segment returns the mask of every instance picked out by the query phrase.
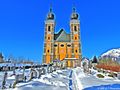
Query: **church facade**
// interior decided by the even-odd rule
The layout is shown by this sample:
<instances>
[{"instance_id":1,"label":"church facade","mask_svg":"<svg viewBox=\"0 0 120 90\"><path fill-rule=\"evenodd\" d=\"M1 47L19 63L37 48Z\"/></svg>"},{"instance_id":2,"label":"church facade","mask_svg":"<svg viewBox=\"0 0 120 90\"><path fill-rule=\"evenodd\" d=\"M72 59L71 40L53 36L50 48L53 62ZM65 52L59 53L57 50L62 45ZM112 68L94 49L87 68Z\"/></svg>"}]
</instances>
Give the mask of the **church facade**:
<instances>
[{"instance_id":1,"label":"church facade","mask_svg":"<svg viewBox=\"0 0 120 90\"><path fill-rule=\"evenodd\" d=\"M57 33L53 32L55 31L55 19L54 12L53 14L51 7L50 10L45 21L45 29L44 46L43 59L43 63L44 63L48 64L53 62L55 60L63 61L65 60L68 67L79 66L80 66L82 56L81 51L80 33L80 25L79 16L74 7L70 18L69 24L70 26L70 34L66 33L64 29L62 29Z\"/></svg>"}]
</instances>

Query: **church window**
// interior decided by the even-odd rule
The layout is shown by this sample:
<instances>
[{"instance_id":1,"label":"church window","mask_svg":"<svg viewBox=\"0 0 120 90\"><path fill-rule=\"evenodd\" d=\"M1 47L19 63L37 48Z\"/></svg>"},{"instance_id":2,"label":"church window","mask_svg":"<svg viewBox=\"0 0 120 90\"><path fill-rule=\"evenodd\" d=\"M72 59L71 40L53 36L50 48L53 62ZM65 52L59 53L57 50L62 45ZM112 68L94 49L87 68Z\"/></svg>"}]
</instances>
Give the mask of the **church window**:
<instances>
[{"instance_id":1,"label":"church window","mask_svg":"<svg viewBox=\"0 0 120 90\"><path fill-rule=\"evenodd\" d=\"M64 47L63 43L62 45L61 43L61 47Z\"/></svg>"},{"instance_id":2,"label":"church window","mask_svg":"<svg viewBox=\"0 0 120 90\"><path fill-rule=\"evenodd\" d=\"M50 31L50 26L48 26L48 31Z\"/></svg>"},{"instance_id":3,"label":"church window","mask_svg":"<svg viewBox=\"0 0 120 90\"><path fill-rule=\"evenodd\" d=\"M77 53L77 49L75 52Z\"/></svg>"},{"instance_id":4,"label":"church window","mask_svg":"<svg viewBox=\"0 0 120 90\"><path fill-rule=\"evenodd\" d=\"M49 50L46 51L49 53Z\"/></svg>"},{"instance_id":5,"label":"church window","mask_svg":"<svg viewBox=\"0 0 120 90\"><path fill-rule=\"evenodd\" d=\"M77 27L75 26L74 25L74 30L77 31Z\"/></svg>"},{"instance_id":6,"label":"church window","mask_svg":"<svg viewBox=\"0 0 120 90\"><path fill-rule=\"evenodd\" d=\"M71 47L71 45L69 44L66 46Z\"/></svg>"},{"instance_id":7,"label":"church window","mask_svg":"<svg viewBox=\"0 0 120 90\"><path fill-rule=\"evenodd\" d=\"M77 37L75 37L75 40L77 40Z\"/></svg>"},{"instance_id":8,"label":"church window","mask_svg":"<svg viewBox=\"0 0 120 90\"><path fill-rule=\"evenodd\" d=\"M48 37L48 40L50 40L50 37Z\"/></svg>"},{"instance_id":9,"label":"church window","mask_svg":"<svg viewBox=\"0 0 120 90\"><path fill-rule=\"evenodd\" d=\"M57 47L57 44L55 44L54 47Z\"/></svg>"}]
</instances>

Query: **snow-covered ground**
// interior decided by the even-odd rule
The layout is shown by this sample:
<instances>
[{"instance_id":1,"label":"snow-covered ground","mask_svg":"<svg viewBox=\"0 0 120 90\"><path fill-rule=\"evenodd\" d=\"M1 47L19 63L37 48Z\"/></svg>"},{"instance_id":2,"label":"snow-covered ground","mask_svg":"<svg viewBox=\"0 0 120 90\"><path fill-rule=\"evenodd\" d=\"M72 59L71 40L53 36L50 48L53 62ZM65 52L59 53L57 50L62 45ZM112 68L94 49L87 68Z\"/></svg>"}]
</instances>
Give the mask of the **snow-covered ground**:
<instances>
[{"instance_id":1,"label":"snow-covered ground","mask_svg":"<svg viewBox=\"0 0 120 90\"><path fill-rule=\"evenodd\" d=\"M26 82L22 82L17 84L16 87L17 88L12 89L14 88L9 89L10 84L14 84L13 83L15 80L15 74L14 76L12 71L10 71L9 70L8 75L6 83L6 88L9 90L83 90L81 89L90 90L88 89L93 90L97 90L95 89L90 89L90 87L105 85L110 85L115 84L119 85L117 86L119 88L118 90L120 89L119 87L118 86L120 86L120 80L106 77L104 79L100 79L96 77L96 73L97 74L99 73L95 70L91 70L94 72L93 75L84 73L82 68L78 68L80 67L72 69L59 70L55 71L55 72L43 75L39 78L35 78L30 81L28 81L28 79L30 76L30 69L25 70L25 74L27 77L27 78ZM5 72L0 72L0 89L2 84L4 73ZM24 72L21 70L16 70L16 74ZM108 90L107 88L106 90Z\"/></svg>"},{"instance_id":2,"label":"snow-covered ground","mask_svg":"<svg viewBox=\"0 0 120 90\"><path fill-rule=\"evenodd\" d=\"M80 89L84 89L90 87L103 85L107 85L118 84L120 85L120 80L112 79L105 77L107 78L101 79L97 78L96 75L85 74L81 68L77 68L72 71L75 73L76 73L77 78L79 86L81 86ZM120 86L118 87L119 89L120 90ZM107 90L109 89L104 89ZM88 88L87 90L89 90ZM91 88L90 90L92 90ZM94 90L96 90L95 88ZM97 72L96 73L97 75Z\"/></svg>"},{"instance_id":3,"label":"snow-covered ground","mask_svg":"<svg viewBox=\"0 0 120 90\"><path fill-rule=\"evenodd\" d=\"M68 90L69 88L69 77L71 70L69 69L65 70L58 70L52 73L47 74L43 75L38 79L39 78L36 78L31 81L19 83L17 84L15 89L8 89L9 90ZM13 83L15 79L15 76L14 75L12 76L11 77L12 73L13 72L9 72L9 75L7 79L7 89L8 87L10 84L11 83ZM26 70L25 72L26 76L30 77L29 76L29 71L31 70ZM4 75L3 72L0 74L2 76ZM18 69L17 73L18 72L21 73L22 71L20 72ZM1 81L2 81L2 80L0 77Z\"/></svg>"}]
</instances>

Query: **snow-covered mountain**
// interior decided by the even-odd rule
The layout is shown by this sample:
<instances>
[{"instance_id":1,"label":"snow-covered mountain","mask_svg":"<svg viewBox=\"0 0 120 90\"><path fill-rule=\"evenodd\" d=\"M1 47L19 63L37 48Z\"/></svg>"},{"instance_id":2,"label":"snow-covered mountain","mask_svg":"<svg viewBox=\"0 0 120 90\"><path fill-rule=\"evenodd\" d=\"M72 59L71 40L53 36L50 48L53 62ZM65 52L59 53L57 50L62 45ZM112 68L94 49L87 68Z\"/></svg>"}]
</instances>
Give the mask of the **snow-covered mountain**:
<instances>
[{"instance_id":1,"label":"snow-covered mountain","mask_svg":"<svg viewBox=\"0 0 120 90\"><path fill-rule=\"evenodd\" d=\"M112 59L117 61L120 62L120 48L116 48L118 49L113 49L109 50L101 55L100 58L112 58Z\"/></svg>"}]
</instances>

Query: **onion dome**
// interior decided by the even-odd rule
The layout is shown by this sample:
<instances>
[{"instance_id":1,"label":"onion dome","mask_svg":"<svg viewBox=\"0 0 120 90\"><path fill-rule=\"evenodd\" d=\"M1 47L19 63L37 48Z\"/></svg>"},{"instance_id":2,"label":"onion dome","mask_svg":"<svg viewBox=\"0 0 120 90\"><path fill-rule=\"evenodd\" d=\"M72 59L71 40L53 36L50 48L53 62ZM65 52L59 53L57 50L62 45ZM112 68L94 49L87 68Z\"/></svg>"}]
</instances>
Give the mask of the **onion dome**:
<instances>
[{"instance_id":1,"label":"onion dome","mask_svg":"<svg viewBox=\"0 0 120 90\"><path fill-rule=\"evenodd\" d=\"M52 11L52 8L50 8L50 10L47 16L47 20L53 20L54 19L54 15Z\"/></svg>"},{"instance_id":2,"label":"onion dome","mask_svg":"<svg viewBox=\"0 0 120 90\"><path fill-rule=\"evenodd\" d=\"M71 19L78 19L78 15L79 16L77 12L76 14L75 8L73 8L73 13L72 11Z\"/></svg>"}]
</instances>

